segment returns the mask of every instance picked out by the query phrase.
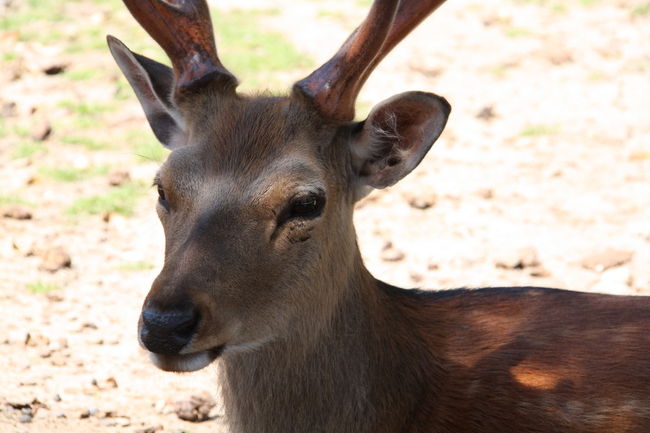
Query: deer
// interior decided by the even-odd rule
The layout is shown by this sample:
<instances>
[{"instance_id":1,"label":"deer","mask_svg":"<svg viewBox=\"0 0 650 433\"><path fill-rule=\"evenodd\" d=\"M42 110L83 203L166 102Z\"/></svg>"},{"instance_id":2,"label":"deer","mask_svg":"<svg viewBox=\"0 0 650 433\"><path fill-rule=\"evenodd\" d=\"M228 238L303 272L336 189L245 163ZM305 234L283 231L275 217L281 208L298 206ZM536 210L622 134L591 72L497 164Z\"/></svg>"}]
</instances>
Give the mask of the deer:
<instances>
[{"instance_id":1,"label":"deer","mask_svg":"<svg viewBox=\"0 0 650 433\"><path fill-rule=\"evenodd\" d=\"M314 432L359 433L421 433L650 432L650 297L611 295L535 287L503 287L439 290L402 289L378 280L365 267L358 247L352 218L355 204L371 190L389 187L413 171L441 134L450 113L450 103L436 94L419 91L401 93L375 105L365 120L354 121L356 96L375 66L414 28L445 0L374 0L365 19L328 61L294 85L288 95L240 95L237 80L219 59L206 0L124 0L129 12L170 57L172 68L131 51L117 39L108 35L109 50L136 94L156 138L171 152L153 180L158 192L157 212L165 234L164 264L143 303L138 325L138 340L158 369L174 372L192 372L217 362L226 418L233 433Z\"/></svg>"}]
</instances>

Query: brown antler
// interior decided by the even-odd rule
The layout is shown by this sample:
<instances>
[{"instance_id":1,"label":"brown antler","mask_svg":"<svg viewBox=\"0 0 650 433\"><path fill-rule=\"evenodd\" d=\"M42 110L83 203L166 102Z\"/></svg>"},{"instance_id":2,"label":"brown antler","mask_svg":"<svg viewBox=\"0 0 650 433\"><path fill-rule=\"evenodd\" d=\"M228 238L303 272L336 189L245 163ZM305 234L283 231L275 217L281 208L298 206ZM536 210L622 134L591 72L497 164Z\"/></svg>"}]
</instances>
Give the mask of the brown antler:
<instances>
[{"instance_id":1,"label":"brown antler","mask_svg":"<svg viewBox=\"0 0 650 433\"><path fill-rule=\"evenodd\" d=\"M352 34L333 57L307 77L295 84L294 89L300 92L312 101L322 114L334 120L349 121L354 119L354 106L359 91L374 68L401 40L445 0L375 0L368 15L364 21Z\"/></svg>"},{"instance_id":2,"label":"brown antler","mask_svg":"<svg viewBox=\"0 0 650 433\"><path fill-rule=\"evenodd\" d=\"M237 79L223 66L218 57L208 7L205 0L124 0L125 5L140 24L164 50L172 62L176 80L175 92L182 94L195 87L213 80L222 83L225 90L232 92L237 85Z\"/></svg>"}]
</instances>

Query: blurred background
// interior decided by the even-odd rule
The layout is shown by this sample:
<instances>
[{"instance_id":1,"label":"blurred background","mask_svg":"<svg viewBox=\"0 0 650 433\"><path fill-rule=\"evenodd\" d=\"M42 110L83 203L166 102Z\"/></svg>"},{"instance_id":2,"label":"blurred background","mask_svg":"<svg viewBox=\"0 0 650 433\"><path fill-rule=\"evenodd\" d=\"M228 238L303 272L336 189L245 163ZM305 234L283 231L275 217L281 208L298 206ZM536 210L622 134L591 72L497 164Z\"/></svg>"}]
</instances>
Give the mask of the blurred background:
<instances>
[{"instance_id":1,"label":"blurred background","mask_svg":"<svg viewBox=\"0 0 650 433\"><path fill-rule=\"evenodd\" d=\"M426 90L445 96L454 107L447 129L418 169L393 189L375 192L359 204L356 219L359 241L368 266L378 278L400 286L437 289L491 285L533 285L622 294L650 294L650 1L634 0L456 0L442 6L383 62L368 82L357 105L360 119L379 101L406 90ZM114 34L136 52L167 61L118 0L70 1L0 0L0 341L0 432L192 432L225 431L214 366L199 373L180 376L156 371L136 344L136 326L140 305L162 263L163 235L154 211L156 191L149 185L166 152L154 139L137 102L106 49L105 34ZM282 92L327 59L363 18L371 1L314 0L299 2L286 0L212 1L219 53L224 63L242 82L240 90Z\"/></svg>"}]
</instances>

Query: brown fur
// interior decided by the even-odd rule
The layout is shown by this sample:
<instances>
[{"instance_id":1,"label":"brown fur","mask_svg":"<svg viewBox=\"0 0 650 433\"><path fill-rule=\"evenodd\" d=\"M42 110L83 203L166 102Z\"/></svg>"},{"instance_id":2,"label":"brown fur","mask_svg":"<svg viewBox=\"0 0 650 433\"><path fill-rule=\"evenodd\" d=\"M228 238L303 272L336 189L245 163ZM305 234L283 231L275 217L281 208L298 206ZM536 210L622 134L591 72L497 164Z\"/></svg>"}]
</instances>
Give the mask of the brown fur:
<instances>
[{"instance_id":1,"label":"brown fur","mask_svg":"<svg viewBox=\"0 0 650 433\"><path fill-rule=\"evenodd\" d=\"M192 145L175 151L160 172L169 194L182 188L177 220L162 216L168 241L165 266L146 301L165 304L189 297L204 309L204 318L188 352L223 344L255 345L223 354L221 381L232 431L245 433L298 432L499 432L648 432L650 421L650 299L589 294L537 288L513 288L432 292L396 289L374 279L363 267L354 237L352 214L356 186L346 145L349 126L318 123L298 101L273 98L238 99L208 124L217 125ZM289 231L264 247L264 222L291 189L297 178L302 183L323 182L329 195L323 219L309 228L310 240L291 244ZM317 145L324 138L331 140L327 146Z\"/></svg>"},{"instance_id":2,"label":"brown fur","mask_svg":"<svg viewBox=\"0 0 650 433\"><path fill-rule=\"evenodd\" d=\"M166 236L165 263L143 305L149 324L141 317L140 336L157 366L165 370L192 371L207 366L221 354L221 380L228 418L233 433L549 433L649 432L650 423L650 298L613 296L534 288L501 288L431 292L397 289L374 279L364 267L355 238L352 216L355 202L371 187L384 188L400 180L419 163L443 129L451 108L443 98L423 92L406 92L381 103L364 122L333 121L350 117L356 91L379 60L441 0L382 1L375 6L398 8L398 15L377 55L357 73L344 95L333 94L328 71L339 63L330 61L305 88L298 84L289 98L237 96L231 76L223 73L206 31L206 16L177 43L172 35L176 30L155 16L139 17L148 31L174 56L175 70L133 53L115 38L108 38L113 56L135 90L157 138L173 151L155 179L162 198L158 210ZM322 197L322 213L283 219L302 198ZM203 1L201 8L170 9L154 0L139 0L132 9L185 15L208 8ZM195 38L205 61L184 75L184 55L192 53ZM307 89L322 86L330 113ZM330 104L330 97L340 97L348 102ZM374 27L371 19L357 34Z\"/></svg>"}]
</instances>

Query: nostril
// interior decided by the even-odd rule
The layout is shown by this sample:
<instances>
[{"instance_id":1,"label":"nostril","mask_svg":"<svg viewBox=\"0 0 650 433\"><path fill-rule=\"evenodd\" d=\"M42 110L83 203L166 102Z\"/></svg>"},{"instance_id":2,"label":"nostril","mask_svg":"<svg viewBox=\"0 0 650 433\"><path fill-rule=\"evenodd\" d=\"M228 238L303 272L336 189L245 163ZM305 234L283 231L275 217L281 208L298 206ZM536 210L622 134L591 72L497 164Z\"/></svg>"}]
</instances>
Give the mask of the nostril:
<instances>
[{"instance_id":1,"label":"nostril","mask_svg":"<svg viewBox=\"0 0 650 433\"><path fill-rule=\"evenodd\" d=\"M177 354L192 338L194 334L200 318L197 310L191 306L183 309L166 310L164 311L154 307L148 307L143 310L142 315L142 325L140 331L140 339L145 347L152 352L163 354Z\"/></svg>"}]
</instances>

